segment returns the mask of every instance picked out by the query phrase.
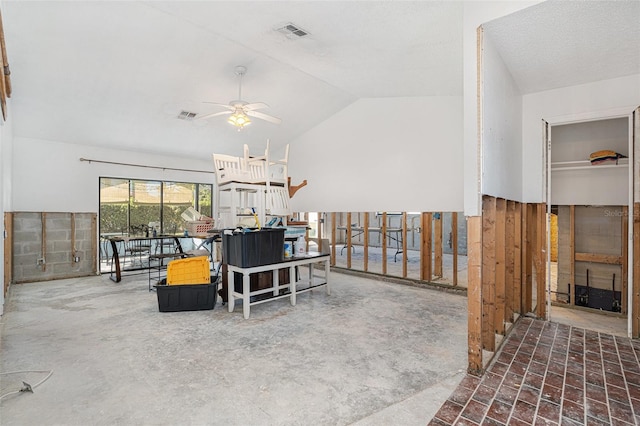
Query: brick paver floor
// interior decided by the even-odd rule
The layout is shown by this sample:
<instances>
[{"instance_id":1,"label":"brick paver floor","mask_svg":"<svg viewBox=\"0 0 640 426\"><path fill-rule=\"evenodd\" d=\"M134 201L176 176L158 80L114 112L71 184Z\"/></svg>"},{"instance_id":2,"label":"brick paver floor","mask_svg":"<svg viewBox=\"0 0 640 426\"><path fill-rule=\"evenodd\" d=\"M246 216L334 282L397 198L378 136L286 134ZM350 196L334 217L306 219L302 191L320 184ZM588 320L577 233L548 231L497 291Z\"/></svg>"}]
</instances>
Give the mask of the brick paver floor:
<instances>
[{"instance_id":1,"label":"brick paver floor","mask_svg":"<svg viewBox=\"0 0 640 426\"><path fill-rule=\"evenodd\" d=\"M429 424L434 426L453 425L640 425L640 341L525 317L516 323L482 378L467 375L439 410Z\"/></svg>"}]
</instances>

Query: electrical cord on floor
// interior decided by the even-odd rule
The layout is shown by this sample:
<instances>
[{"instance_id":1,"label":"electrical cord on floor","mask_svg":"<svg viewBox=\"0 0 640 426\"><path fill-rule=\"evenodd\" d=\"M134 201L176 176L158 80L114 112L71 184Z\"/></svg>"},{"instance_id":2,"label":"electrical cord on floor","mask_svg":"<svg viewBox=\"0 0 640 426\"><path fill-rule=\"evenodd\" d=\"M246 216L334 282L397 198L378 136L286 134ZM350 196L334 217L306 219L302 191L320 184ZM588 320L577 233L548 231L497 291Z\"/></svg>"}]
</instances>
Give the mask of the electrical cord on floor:
<instances>
[{"instance_id":1,"label":"electrical cord on floor","mask_svg":"<svg viewBox=\"0 0 640 426\"><path fill-rule=\"evenodd\" d=\"M39 382L33 386L23 381L23 386L20 390L13 391L0 395L0 400L8 396L25 392L29 392L33 393L33 389L34 389L43 383L50 378L53 373L53 370L23 370L19 371L5 372L0 373L0 375L6 375L28 373L48 373L46 377Z\"/></svg>"}]
</instances>

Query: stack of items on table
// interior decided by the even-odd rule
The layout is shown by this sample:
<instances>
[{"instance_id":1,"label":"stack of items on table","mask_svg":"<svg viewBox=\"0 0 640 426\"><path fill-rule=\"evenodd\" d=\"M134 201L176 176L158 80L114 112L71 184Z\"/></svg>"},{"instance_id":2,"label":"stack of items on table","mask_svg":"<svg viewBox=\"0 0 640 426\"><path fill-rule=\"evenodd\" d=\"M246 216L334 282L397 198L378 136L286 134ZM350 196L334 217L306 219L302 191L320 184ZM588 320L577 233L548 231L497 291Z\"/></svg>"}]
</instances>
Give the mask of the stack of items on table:
<instances>
[{"instance_id":1,"label":"stack of items on table","mask_svg":"<svg viewBox=\"0 0 640 426\"><path fill-rule=\"evenodd\" d=\"M248 146L244 144L244 156L240 157L214 153L213 157L217 188L217 194L214 217L219 221L217 228L234 228L239 225L246 227L259 227L265 224L272 226L278 223L286 224L286 218L292 214L288 185L288 165L289 145L286 145L284 158L280 160L273 160L269 151L269 140L267 144L264 154L259 156L250 155Z\"/></svg>"}]
</instances>

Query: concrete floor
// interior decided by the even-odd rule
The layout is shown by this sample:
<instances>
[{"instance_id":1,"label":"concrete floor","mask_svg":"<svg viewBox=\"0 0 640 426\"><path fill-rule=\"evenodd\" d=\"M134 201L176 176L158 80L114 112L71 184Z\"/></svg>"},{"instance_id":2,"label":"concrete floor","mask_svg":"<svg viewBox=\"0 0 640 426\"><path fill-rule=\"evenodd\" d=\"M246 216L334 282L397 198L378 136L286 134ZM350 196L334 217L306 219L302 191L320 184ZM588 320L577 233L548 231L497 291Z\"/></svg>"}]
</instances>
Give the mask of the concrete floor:
<instances>
[{"instance_id":1,"label":"concrete floor","mask_svg":"<svg viewBox=\"0 0 640 426\"><path fill-rule=\"evenodd\" d=\"M244 321L239 304L232 314L218 303L213 311L159 313L155 292L148 292L146 276L127 277L117 285L105 276L15 285L11 288L2 321L0 372L4 373L21 370L52 370L52 376L30 393L14 394L0 400L0 422L4 425L66 424L225 424L254 425L338 424L377 425L383 424L426 425L465 375L467 363L466 298L455 294L382 282L333 272L331 297L320 289L299 296L295 308L283 299L251 307L251 318ZM47 373L20 373L0 375L0 391L3 395L22 387L22 380L34 385L42 380Z\"/></svg>"}]
</instances>

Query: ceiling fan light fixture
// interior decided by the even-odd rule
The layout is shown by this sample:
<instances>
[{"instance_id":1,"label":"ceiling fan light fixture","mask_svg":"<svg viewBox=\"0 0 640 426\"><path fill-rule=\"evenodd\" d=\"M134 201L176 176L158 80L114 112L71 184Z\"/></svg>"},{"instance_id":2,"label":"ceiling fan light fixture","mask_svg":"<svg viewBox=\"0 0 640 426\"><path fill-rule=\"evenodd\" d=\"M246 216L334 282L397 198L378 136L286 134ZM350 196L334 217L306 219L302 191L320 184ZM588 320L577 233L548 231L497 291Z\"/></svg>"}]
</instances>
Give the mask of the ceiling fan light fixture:
<instances>
[{"instance_id":1,"label":"ceiling fan light fixture","mask_svg":"<svg viewBox=\"0 0 640 426\"><path fill-rule=\"evenodd\" d=\"M238 130L240 130L251 123L251 121L249 117L242 111L236 111L230 116L229 117L227 121L231 124L238 128Z\"/></svg>"}]
</instances>

